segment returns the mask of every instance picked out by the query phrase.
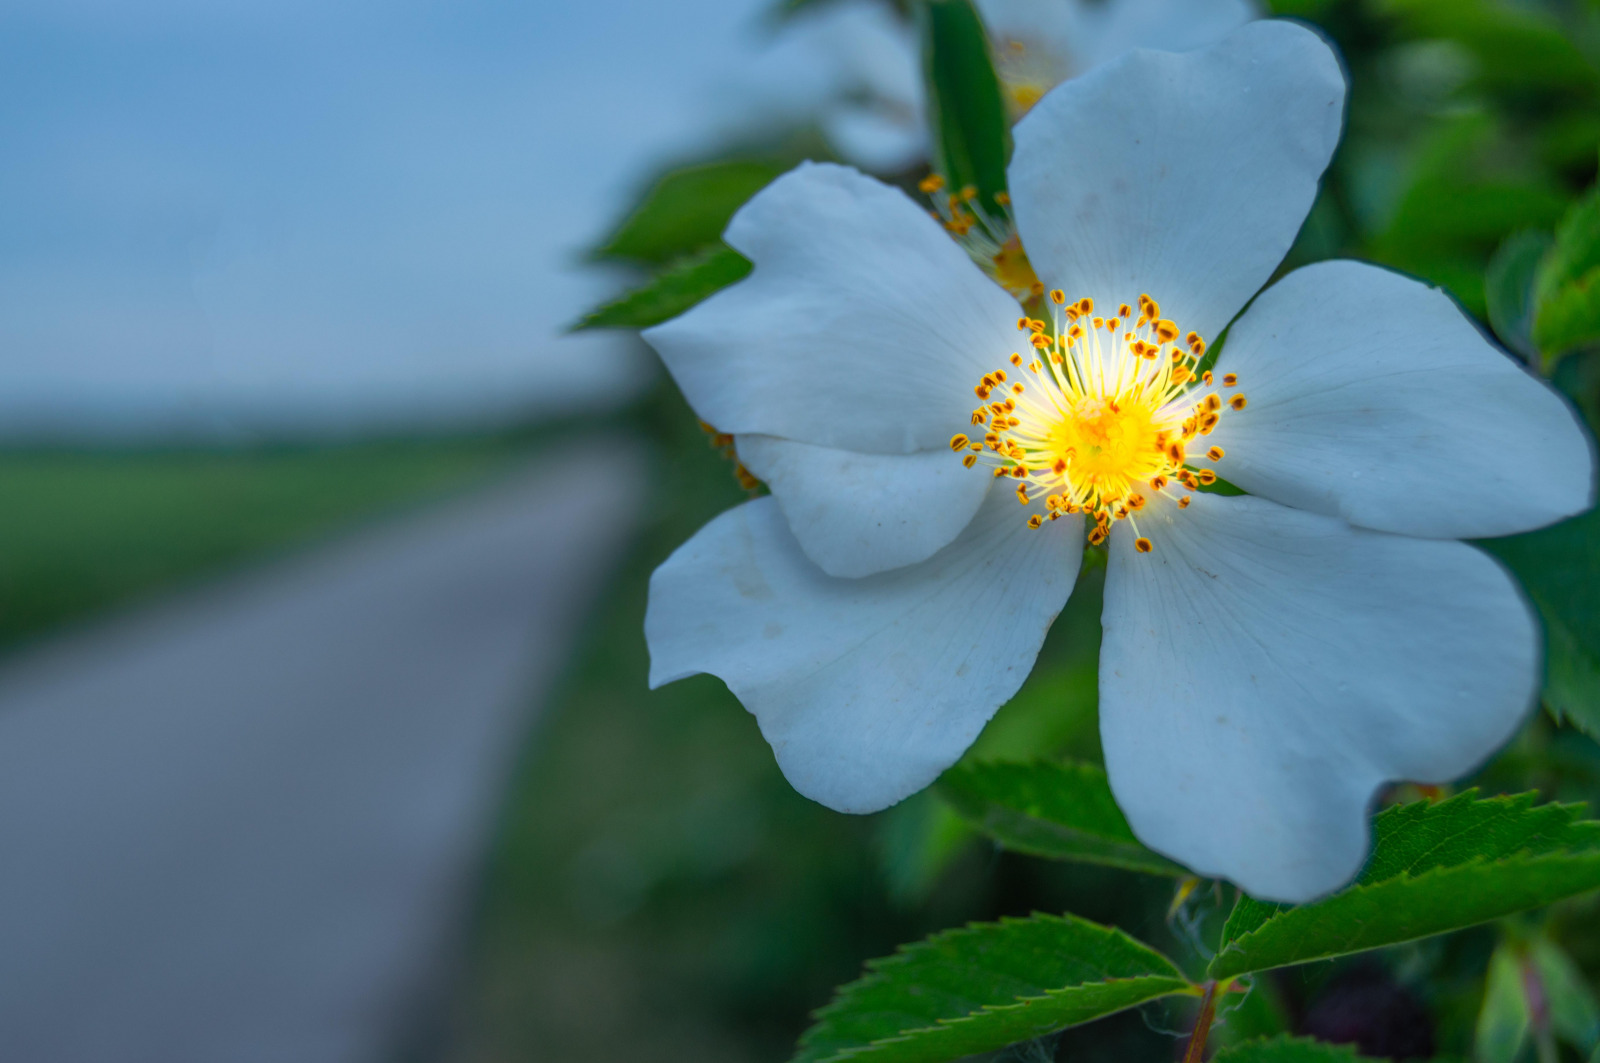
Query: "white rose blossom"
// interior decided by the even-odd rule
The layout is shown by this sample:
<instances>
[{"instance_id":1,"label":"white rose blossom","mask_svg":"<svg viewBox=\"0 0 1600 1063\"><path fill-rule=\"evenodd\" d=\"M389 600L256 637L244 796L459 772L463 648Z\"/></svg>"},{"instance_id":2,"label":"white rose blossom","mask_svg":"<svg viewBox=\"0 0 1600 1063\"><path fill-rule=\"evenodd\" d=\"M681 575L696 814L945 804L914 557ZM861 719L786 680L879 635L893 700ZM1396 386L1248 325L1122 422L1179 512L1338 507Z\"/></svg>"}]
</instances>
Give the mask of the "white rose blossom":
<instances>
[{"instance_id":1,"label":"white rose blossom","mask_svg":"<svg viewBox=\"0 0 1600 1063\"><path fill-rule=\"evenodd\" d=\"M1201 52L1134 51L1052 91L1018 124L1009 175L1016 230L1047 295L1047 320L1031 318L909 197L843 166L805 165L774 182L732 219L726 239L756 264L751 276L647 334L699 416L736 436L740 458L772 491L711 521L655 571L646 621L652 687L697 673L717 674L756 717L784 773L799 792L842 812L878 811L927 785L956 760L1022 683L1077 577L1086 535L1108 544L1099 691L1101 732L1111 786L1136 835L1153 849L1268 900L1305 901L1349 881L1365 859L1368 803L1386 781L1443 782L1469 771L1516 731L1539 690L1538 626L1510 576L1464 538L1506 535L1552 523L1591 505L1592 453L1565 401L1492 346L1444 293L1377 266L1337 260L1300 268L1265 290L1232 326L1213 373L1197 378L1199 355L1271 276L1296 235L1339 137L1345 86L1338 59L1317 35L1290 22L1255 21ZM1194 490L1218 474L1249 494L1234 497Z\"/></svg>"},{"instance_id":2,"label":"white rose blossom","mask_svg":"<svg viewBox=\"0 0 1600 1063\"><path fill-rule=\"evenodd\" d=\"M1253 0L975 0L995 48L997 71L1015 110L1023 114L1053 87L1137 47L1183 52L1211 44L1260 15Z\"/></svg>"},{"instance_id":3,"label":"white rose blossom","mask_svg":"<svg viewBox=\"0 0 1600 1063\"><path fill-rule=\"evenodd\" d=\"M879 0L844 0L795 16L785 37L762 64L771 67L778 53L802 50L807 66L828 70L826 99L819 108L821 126L839 156L870 171L899 172L927 158L927 129L917 45L911 27ZM997 72L1014 116L1023 114L1052 87L1138 46L1179 52L1211 44L1260 14L1253 0L977 0L994 48ZM781 60L774 67L788 84L806 79Z\"/></svg>"}]
</instances>

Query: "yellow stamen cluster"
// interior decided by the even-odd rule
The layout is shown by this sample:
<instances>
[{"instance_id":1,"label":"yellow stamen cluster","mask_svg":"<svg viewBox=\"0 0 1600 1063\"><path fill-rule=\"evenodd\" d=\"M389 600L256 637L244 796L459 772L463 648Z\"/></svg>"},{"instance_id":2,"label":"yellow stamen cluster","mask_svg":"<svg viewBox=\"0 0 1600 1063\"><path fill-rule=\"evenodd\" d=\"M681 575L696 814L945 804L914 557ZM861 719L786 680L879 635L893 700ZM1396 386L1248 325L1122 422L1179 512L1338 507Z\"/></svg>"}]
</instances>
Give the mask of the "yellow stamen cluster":
<instances>
[{"instance_id":1,"label":"yellow stamen cluster","mask_svg":"<svg viewBox=\"0 0 1600 1063\"><path fill-rule=\"evenodd\" d=\"M1093 521L1089 542L1104 543L1114 522L1127 519L1138 536L1137 516L1154 494L1175 498L1180 509L1190 504L1187 492L1216 482L1216 472L1190 464L1189 451L1197 437L1209 435L1218 425L1225 405L1236 410L1246 406L1242 393L1224 400L1198 368L1207 350L1203 338L1162 317L1159 303L1141 294L1137 314L1125 303L1106 316L1097 316L1092 298L1068 303L1060 290L1050 292L1051 322L1025 316L1017 322L1032 349L1028 357L1012 354L1013 377L1001 368L985 375L974 389L981 404L970 417L981 436L955 435L949 444L969 469L983 459L997 477L1013 478L1018 499L1024 506L1042 497L1047 512L1029 516L1030 528L1081 511ZM1150 540L1140 535L1134 545L1141 554L1153 550ZM1214 462L1225 456L1221 447L1209 447L1204 454ZM1225 375L1223 387L1237 386L1236 374Z\"/></svg>"},{"instance_id":2,"label":"yellow stamen cluster","mask_svg":"<svg viewBox=\"0 0 1600 1063\"><path fill-rule=\"evenodd\" d=\"M1010 198L1004 191L994 196L994 212L984 207L977 189L969 185L956 192L946 193L944 177L932 173L919 183L919 189L934 206L930 213L989 276L1016 298L1023 300L1043 295L1044 287L1038 279L1022 246L1009 212Z\"/></svg>"}]
</instances>

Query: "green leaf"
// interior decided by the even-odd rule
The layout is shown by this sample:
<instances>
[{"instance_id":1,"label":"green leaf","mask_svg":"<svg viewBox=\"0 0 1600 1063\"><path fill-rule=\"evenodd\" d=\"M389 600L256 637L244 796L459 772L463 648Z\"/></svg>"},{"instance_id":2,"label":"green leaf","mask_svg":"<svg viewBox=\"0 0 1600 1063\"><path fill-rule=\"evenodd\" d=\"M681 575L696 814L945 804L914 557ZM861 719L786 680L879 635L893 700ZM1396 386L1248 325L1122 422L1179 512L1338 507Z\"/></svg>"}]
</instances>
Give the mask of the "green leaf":
<instances>
[{"instance_id":1,"label":"green leaf","mask_svg":"<svg viewBox=\"0 0 1600 1063\"><path fill-rule=\"evenodd\" d=\"M991 762L959 766L945 773L938 785L938 792L969 822L1011 850L1047 858L1100 864L1153 874L1187 876L1187 869L1151 851L1137 841L1115 801L1103 769L1085 763Z\"/></svg>"},{"instance_id":2,"label":"green leaf","mask_svg":"<svg viewBox=\"0 0 1600 1063\"><path fill-rule=\"evenodd\" d=\"M1541 260L1552 245L1552 239L1545 233L1523 230L1504 241L1489 262L1486 277L1486 296L1489 321L1499 339L1509 348L1531 363L1538 362L1538 349L1532 339L1535 276Z\"/></svg>"},{"instance_id":3,"label":"green leaf","mask_svg":"<svg viewBox=\"0 0 1600 1063\"><path fill-rule=\"evenodd\" d=\"M1404 28L1416 36L1453 40L1471 52L1477 64L1477 81L1501 88L1535 88L1566 93L1572 107L1592 101L1600 89L1600 76L1561 25L1533 7L1496 0L1376 0L1375 9L1398 19Z\"/></svg>"},{"instance_id":4,"label":"green leaf","mask_svg":"<svg viewBox=\"0 0 1600 1063\"><path fill-rule=\"evenodd\" d=\"M601 328L645 328L670 319L686 311L713 293L745 277L752 267L749 261L731 248L719 246L674 264L640 287L613 301L594 309L573 326L571 331Z\"/></svg>"},{"instance_id":5,"label":"green leaf","mask_svg":"<svg viewBox=\"0 0 1600 1063\"><path fill-rule=\"evenodd\" d=\"M994 67L988 35L971 0L926 0L919 12L929 116L937 166L953 191L969 186L977 188L982 206L993 210L996 195L1006 190L1006 164L1010 149L1009 122L1000 83Z\"/></svg>"},{"instance_id":6,"label":"green leaf","mask_svg":"<svg viewBox=\"0 0 1600 1063\"><path fill-rule=\"evenodd\" d=\"M1280 1037L1269 1040L1257 1040L1228 1047L1217 1053L1211 1063L1360 1063L1365 1057L1358 1056L1352 1048L1342 1045L1333 1045L1309 1039Z\"/></svg>"},{"instance_id":7,"label":"green leaf","mask_svg":"<svg viewBox=\"0 0 1600 1063\"><path fill-rule=\"evenodd\" d=\"M1564 950L1549 938L1540 936L1529 944L1529 958L1539 979L1548 1011L1550 1024L1555 1034L1568 1043L1585 1052L1595 1047L1600 1040L1600 1004L1588 986L1581 971Z\"/></svg>"},{"instance_id":8,"label":"green leaf","mask_svg":"<svg viewBox=\"0 0 1600 1063\"><path fill-rule=\"evenodd\" d=\"M673 171L661 178L620 226L593 253L595 258L627 260L647 264L660 264L717 243L734 212L789 166L776 160L746 159L716 162Z\"/></svg>"},{"instance_id":9,"label":"green leaf","mask_svg":"<svg viewBox=\"0 0 1600 1063\"><path fill-rule=\"evenodd\" d=\"M1600 741L1600 511L1593 511L1567 521L1524 535L1485 541L1481 545L1506 563L1518 577L1543 619L1546 632L1546 706L1558 721L1566 721Z\"/></svg>"},{"instance_id":10,"label":"green leaf","mask_svg":"<svg viewBox=\"0 0 1600 1063\"><path fill-rule=\"evenodd\" d=\"M1533 339L1549 363L1578 348L1600 342L1600 187L1594 188L1567 211L1557 228L1554 245L1541 264L1536 277Z\"/></svg>"},{"instance_id":11,"label":"green leaf","mask_svg":"<svg viewBox=\"0 0 1600 1063\"><path fill-rule=\"evenodd\" d=\"M1376 948L1459 929L1600 887L1600 822L1578 819L1582 806L1551 804L1534 806L1535 794L1479 799L1471 792L1434 804L1423 802L1387 809L1375 818L1373 851L1365 870L1350 887L1322 901L1299 906L1276 905L1241 896L1223 929L1223 946L1209 967L1209 976L1217 979Z\"/></svg>"},{"instance_id":12,"label":"green leaf","mask_svg":"<svg viewBox=\"0 0 1600 1063\"><path fill-rule=\"evenodd\" d=\"M1514 1063L1527 1041L1531 1016L1525 987L1523 963L1519 948L1509 941L1502 941L1491 957L1487 973L1484 1000L1477 1019L1474 1036L1474 1056L1478 1063Z\"/></svg>"},{"instance_id":13,"label":"green leaf","mask_svg":"<svg viewBox=\"0 0 1600 1063\"><path fill-rule=\"evenodd\" d=\"M878 838L881 864L891 900L908 907L923 902L949 867L978 838L970 826L930 793L923 791L886 811L879 821Z\"/></svg>"},{"instance_id":14,"label":"green leaf","mask_svg":"<svg viewBox=\"0 0 1600 1063\"><path fill-rule=\"evenodd\" d=\"M816 1022L801 1039L795 1063L870 1059L874 1063L936 1063L1003 1048L1167 996L1193 992L1193 987L1167 958L1119 931L1070 916L1035 915L1027 919L1010 919L943 932L868 965L868 975L840 989L834 1001L816 1013Z\"/></svg>"}]
</instances>

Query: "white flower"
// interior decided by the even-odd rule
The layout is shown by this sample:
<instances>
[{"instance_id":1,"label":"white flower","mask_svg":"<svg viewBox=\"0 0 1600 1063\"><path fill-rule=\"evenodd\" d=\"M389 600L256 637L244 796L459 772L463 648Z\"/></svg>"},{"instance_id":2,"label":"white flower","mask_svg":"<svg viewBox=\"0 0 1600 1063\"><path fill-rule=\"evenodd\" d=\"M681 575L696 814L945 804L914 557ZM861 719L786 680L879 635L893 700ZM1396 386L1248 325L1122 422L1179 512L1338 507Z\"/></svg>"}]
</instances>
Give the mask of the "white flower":
<instances>
[{"instance_id":1,"label":"white flower","mask_svg":"<svg viewBox=\"0 0 1600 1063\"><path fill-rule=\"evenodd\" d=\"M926 112L916 42L909 26L879 0L842 0L796 16L766 65L779 53L803 51L810 66L828 70L826 98L819 108L822 128L840 157L874 172L898 172L915 165L927 155ZM1260 14L1253 0L976 0L995 48L996 69L1015 115L1024 113L1050 89L1138 46L1180 52L1211 44ZM784 79L795 81L795 71L782 61L776 66Z\"/></svg>"},{"instance_id":2,"label":"white flower","mask_svg":"<svg viewBox=\"0 0 1600 1063\"><path fill-rule=\"evenodd\" d=\"M1267 281L1295 237L1339 136L1345 84L1337 59L1315 34L1288 22L1256 21L1202 52L1137 51L1054 90L1018 125L1010 179L1016 227L1040 279L1062 292L1036 348L1018 306L908 197L844 167L806 165L778 180L735 216L726 239L757 264L748 279L646 334L700 416L736 436L741 458L774 492L714 519L655 572L646 624L653 686L702 671L717 674L756 716L785 774L800 792L841 811L876 811L925 786L956 759L1022 682L1077 576L1085 531L1110 530L1100 677L1101 731L1112 787L1139 838L1204 875L1228 877L1258 897L1297 902L1336 888L1359 869L1366 847L1365 808L1385 780L1445 781L1471 769L1514 732L1538 690L1539 634L1516 585L1491 558L1456 539L1513 534L1589 507L1593 464L1586 436L1563 401L1490 344L1443 293L1387 270L1344 260L1303 267L1264 291L1231 328L1210 386L1183 379L1203 349ZM1250 493L1245 498L1190 491L1203 465Z\"/></svg>"},{"instance_id":3,"label":"white flower","mask_svg":"<svg viewBox=\"0 0 1600 1063\"><path fill-rule=\"evenodd\" d=\"M1183 52L1211 44L1260 15L1254 0L975 0L995 46L997 71L1017 112L1024 113L1056 85L1137 47Z\"/></svg>"}]
</instances>

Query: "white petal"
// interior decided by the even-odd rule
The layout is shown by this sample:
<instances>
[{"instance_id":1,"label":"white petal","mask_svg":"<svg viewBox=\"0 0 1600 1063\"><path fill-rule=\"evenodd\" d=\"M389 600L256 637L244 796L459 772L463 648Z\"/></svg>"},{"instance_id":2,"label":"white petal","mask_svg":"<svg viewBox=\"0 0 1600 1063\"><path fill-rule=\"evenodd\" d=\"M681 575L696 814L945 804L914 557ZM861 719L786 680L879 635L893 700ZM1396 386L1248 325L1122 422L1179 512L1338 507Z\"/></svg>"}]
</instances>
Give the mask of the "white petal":
<instances>
[{"instance_id":1,"label":"white petal","mask_svg":"<svg viewBox=\"0 0 1600 1063\"><path fill-rule=\"evenodd\" d=\"M1379 530L1439 538L1491 537L1539 527L1587 509L1592 503L1593 462L1587 437L1564 400L1488 342L1448 296L1417 281L1362 263L1332 260L1295 271L1262 294L1231 330L1215 372L1235 372L1248 407L1225 412L1211 440L1227 455L1214 465L1221 476L1252 493Z\"/></svg>"},{"instance_id":2,"label":"white petal","mask_svg":"<svg viewBox=\"0 0 1600 1063\"><path fill-rule=\"evenodd\" d=\"M1337 58L1319 36L1293 23L1258 20L1209 48L1182 54L1137 50L1053 90L1017 124L1009 184L1021 239L1040 278L1073 298L1088 295L1104 306L1131 303L1146 292L1161 304L1165 316L1211 340L1268 278L1293 241L1313 199L1340 132L1345 83Z\"/></svg>"},{"instance_id":3,"label":"white petal","mask_svg":"<svg viewBox=\"0 0 1600 1063\"><path fill-rule=\"evenodd\" d=\"M752 275L673 320L644 332L698 414L722 432L767 434L844 449L887 454L937 449L969 424L977 382L1019 349L1016 302L986 277L939 225L903 193L843 166L804 164L772 183L734 216L725 238L756 264Z\"/></svg>"},{"instance_id":4,"label":"white petal","mask_svg":"<svg viewBox=\"0 0 1600 1063\"><path fill-rule=\"evenodd\" d=\"M988 469L966 469L948 447L906 455L875 455L839 450L767 436L749 435L736 437L740 461L771 488L790 527L806 555L830 576L857 578L923 561L955 539L978 511L994 478Z\"/></svg>"},{"instance_id":5,"label":"white petal","mask_svg":"<svg viewBox=\"0 0 1600 1063\"><path fill-rule=\"evenodd\" d=\"M822 117L822 125L829 142L842 158L869 171L888 174L901 173L926 160L928 151L927 129L920 112L878 105L847 102L827 110Z\"/></svg>"},{"instance_id":6,"label":"white petal","mask_svg":"<svg viewBox=\"0 0 1600 1063\"><path fill-rule=\"evenodd\" d=\"M1491 559L1468 544L1387 535L1255 498L1198 495L1184 512L1169 503L1139 520L1155 551L1137 555L1123 528L1113 534L1100 667L1101 728L1111 785L1135 832L1146 844L1207 876L1228 877L1257 898L1301 902L1340 887L1359 870L1367 848L1366 811L1376 789L1388 779L1443 783L1470 770L1513 734L1538 690L1539 648L1536 624L1511 578Z\"/></svg>"},{"instance_id":7,"label":"white petal","mask_svg":"<svg viewBox=\"0 0 1600 1063\"><path fill-rule=\"evenodd\" d=\"M963 753L998 707L1013 695L1030 670L1045 633L1070 593L1082 554L1082 527L1076 518L1029 530L1022 507L996 492L961 537L926 563L859 580L836 579L823 575L800 551L772 498L761 498L720 515L668 559L653 575L645 627L651 653L651 687L703 671L718 675L758 720L786 777L800 793L842 812L870 812L886 807L927 785Z\"/></svg>"},{"instance_id":8,"label":"white petal","mask_svg":"<svg viewBox=\"0 0 1600 1063\"><path fill-rule=\"evenodd\" d=\"M1075 0L1065 5L1072 27L1067 39L1076 72L1083 73L1136 47L1181 52L1211 45L1260 15L1257 5L1248 0L1113 0L1103 3Z\"/></svg>"}]
</instances>

